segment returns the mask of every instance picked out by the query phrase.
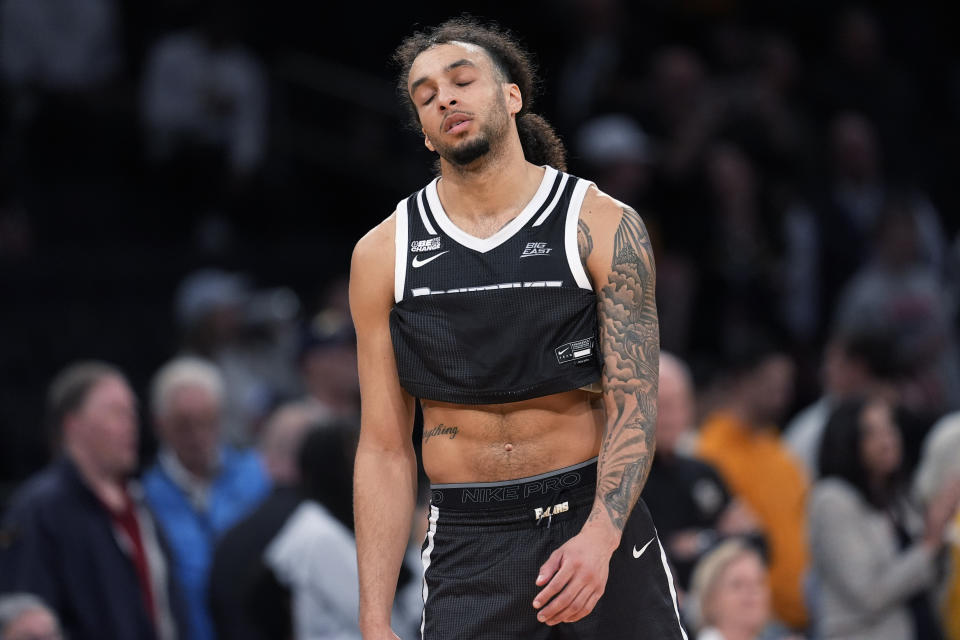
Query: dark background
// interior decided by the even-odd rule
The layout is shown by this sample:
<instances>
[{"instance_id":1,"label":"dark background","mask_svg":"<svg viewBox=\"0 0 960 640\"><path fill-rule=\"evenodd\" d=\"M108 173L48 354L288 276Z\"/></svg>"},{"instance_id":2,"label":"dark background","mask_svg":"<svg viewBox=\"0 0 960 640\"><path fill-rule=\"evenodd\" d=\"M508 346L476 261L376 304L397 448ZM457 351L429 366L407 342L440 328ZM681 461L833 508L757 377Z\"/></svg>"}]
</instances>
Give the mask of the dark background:
<instances>
[{"instance_id":1,"label":"dark background","mask_svg":"<svg viewBox=\"0 0 960 640\"><path fill-rule=\"evenodd\" d=\"M854 5L825 1L723 1L394 3L165 1L117 3L121 66L107 83L77 92L5 83L0 91L0 480L8 488L41 465L47 456L41 425L45 388L54 373L73 359L95 357L119 364L141 395L156 368L177 350L180 338L171 302L180 281L198 267L215 266L248 274L261 287L289 286L299 295L305 312L319 308L328 285L348 272L350 251L363 233L391 212L396 202L431 178L432 159L406 125L405 112L394 91L393 49L410 31L464 11L495 20L516 32L538 61L543 84L535 105L569 143L585 117L567 118L558 89L564 67L595 32L619 42L620 62L586 115L611 111L633 113L652 136L659 133L643 111L653 56L667 45L687 45L699 54L711 84L737 84L753 68L753 45L762 34L777 33L794 45L799 71L789 102L811 125L802 147L788 159L750 154L762 177L785 181L815 204L825 182L827 121L843 108L854 108L871 116L881 135L885 173L890 179L925 191L938 211L949 240L958 232L956 180L960 105L960 60L951 3L895 2ZM238 181L225 174L220 155L196 151L162 170L147 160L138 94L151 48L166 34L205 25L260 60L266 73L269 105L267 146L257 172ZM877 18L883 35L883 64L860 74L843 75L837 29L840 14L858 5ZM656 190L648 204L657 208L663 248L697 257L689 239L709 224L708 209ZM815 362L828 322L822 321L812 337L787 342L808 361L798 384L798 406L816 393ZM686 358L709 360L715 344L694 339L678 349ZM712 317L698 313L693 331L709 336ZM587 170L571 144L570 171ZM749 125L739 139L750 149ZM615 16L606 29L598 15Z\"/></svg>"}]
</instances>

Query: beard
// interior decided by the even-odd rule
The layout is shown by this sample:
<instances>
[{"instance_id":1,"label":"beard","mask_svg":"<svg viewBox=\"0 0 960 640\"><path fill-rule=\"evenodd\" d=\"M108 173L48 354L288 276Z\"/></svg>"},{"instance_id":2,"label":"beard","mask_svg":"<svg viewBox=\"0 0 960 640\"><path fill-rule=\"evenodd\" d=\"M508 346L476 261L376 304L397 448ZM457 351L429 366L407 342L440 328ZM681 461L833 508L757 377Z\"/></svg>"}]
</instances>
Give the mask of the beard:
<instances>
[{"instance_id":1,"label":"beard","mask_svg":"<svg viewBox=\"0 0 960 640\"><path fill-rule=\"evenodd\" d=\"M491 146L489 138L482 134L475 139L465 142L459 146L446 150L446 153L441 153L441 156L449 162L461 166L466 166L490 152Z\"/></svg>"}]
</instances>

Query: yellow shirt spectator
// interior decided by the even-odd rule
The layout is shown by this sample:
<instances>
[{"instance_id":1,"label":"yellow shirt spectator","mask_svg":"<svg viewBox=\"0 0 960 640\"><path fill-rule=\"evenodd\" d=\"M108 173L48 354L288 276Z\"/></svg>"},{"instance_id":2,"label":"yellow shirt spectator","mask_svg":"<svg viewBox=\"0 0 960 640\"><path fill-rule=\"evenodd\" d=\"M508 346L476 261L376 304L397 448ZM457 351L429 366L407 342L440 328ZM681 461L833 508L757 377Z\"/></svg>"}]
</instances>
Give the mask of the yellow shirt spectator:
<instances>
[{"instance_id":1,"label":"yellow shirt spectator","mask_svg":"<svg viewBox=\"0 0 960 640\"><path fill-rule=\"evenodd\" d=\"M785 623L797 629L804 628L807 618L804 597L803 581L809 558L806 536L806 504L808 480L799 463L795 461L781 441L775 427L753 428L730 412L718 411L709 416L702 427L698 447L699 456L714 464L735 494L745 501L761 521L770 549L770 578L775 613Z\"/></svg>"}]
</instances>

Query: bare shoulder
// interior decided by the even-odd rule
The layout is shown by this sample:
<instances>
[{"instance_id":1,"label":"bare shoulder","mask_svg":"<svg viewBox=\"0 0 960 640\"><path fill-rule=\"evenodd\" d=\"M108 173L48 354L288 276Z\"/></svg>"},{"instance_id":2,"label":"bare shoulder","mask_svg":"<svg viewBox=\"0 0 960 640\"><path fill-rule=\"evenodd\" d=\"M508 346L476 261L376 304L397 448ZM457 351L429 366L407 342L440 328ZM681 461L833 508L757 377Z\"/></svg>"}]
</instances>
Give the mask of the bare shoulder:
<instances>
[{"instance_id":1,"label":"bare shoulder","mask_svg":"<svg viewBox=\"0 0 960 640\"><path fill-rule=\"evenodd\" d=\"M377 264L387 262L388 256L385 252L389 252L389 258L393 258L395 251L394 243L396 224L396 212L393 212L369 231L356 243L353 253L353 262L355 267L359 264L363 265L369 262ZM392 268L392 262L389 263Z\"/></svg>"},{"instance_id":2,"label":"bare shoulder","mask_svg":"<svg viewBox=\"0 0 960 640\"><path fill-rule=\"evenodd\" d=\"M638 212L629 205L611 196L592 185L587 192L581 209L578 230L578 243L582 260L588 265L588 271L594 273L610 268L627 248L632 249L636 257L651 253L649 249L649 238L642 218Z\"/></svg>"},{"instance_id":3,"label":"bare shoulder","mask_svg":"<svg viewBox=\"0 0 960 640\"><path fill-rule=\"evenodd\" d=\"M367 232L356 244L353 251L350 273L350 301L355 315L359 311L382 307L392 302L394 274L396 213L393 213Z\"/></svg>"},{"instance_id":4,"label":"bare shoulder","mask_svg":"<svg viewBox=\"0 0 960 640\"><path fill-rule=\"evenodd\" d=\"M626 204L601 191L596 185L591 185L587 191L581 208L580 217L588 224L592 223L598 226L608 226L615 229L623 214L624 209L632 209Z\"/></svg>"}]
</instances>

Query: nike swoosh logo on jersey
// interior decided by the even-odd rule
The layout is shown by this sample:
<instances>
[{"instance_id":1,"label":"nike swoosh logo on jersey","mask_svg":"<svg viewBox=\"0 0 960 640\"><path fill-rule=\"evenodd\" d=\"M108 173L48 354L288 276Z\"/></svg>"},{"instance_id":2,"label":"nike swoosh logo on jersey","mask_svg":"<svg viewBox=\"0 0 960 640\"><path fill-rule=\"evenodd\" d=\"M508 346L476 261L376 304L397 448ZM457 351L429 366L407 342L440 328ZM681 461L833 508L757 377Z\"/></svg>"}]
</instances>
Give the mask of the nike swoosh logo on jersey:
<instances>
[{"instance_id":1,"label":"nike swoosh logo on jersey","mask_svg":"<svg viewBox=\"0 0 960 640\"><path fill-rule=\"evenodd\" d=\"M418 268L425 265L434 260L438 258L448 252L448 250L434 255L422 260L420 256L415 256L412 261L411 264L413 268Z\"/></svg>"},{"instance_id":2,"label":"nike swoosh logo on jersey","mask_svg":"<svg viewBox=\"0 0 960 640\"><path fill-rule=\"evenodd\" d=\"M635 544L632 551L634 558L640 558L649 546L654 540L656 538L653 538L649 541L638 551Z\"/></svg>"}]
</instances>

